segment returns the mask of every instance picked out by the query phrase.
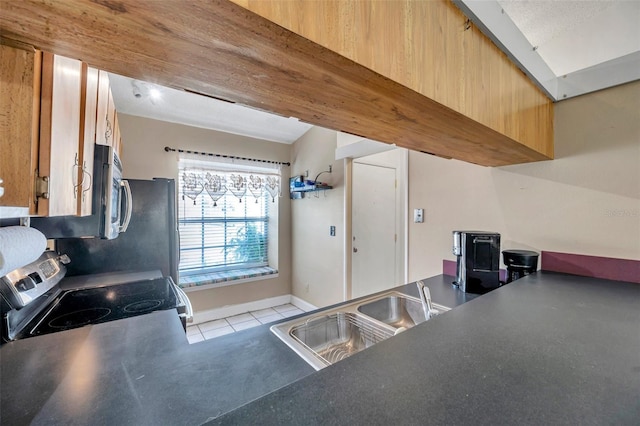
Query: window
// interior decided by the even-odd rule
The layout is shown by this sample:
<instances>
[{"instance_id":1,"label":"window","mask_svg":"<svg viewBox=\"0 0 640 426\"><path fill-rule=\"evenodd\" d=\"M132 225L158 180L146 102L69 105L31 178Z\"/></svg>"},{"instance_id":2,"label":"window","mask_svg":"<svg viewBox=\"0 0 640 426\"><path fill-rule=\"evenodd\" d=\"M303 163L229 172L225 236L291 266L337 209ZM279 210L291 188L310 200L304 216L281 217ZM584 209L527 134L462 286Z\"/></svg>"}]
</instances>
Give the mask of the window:
<instances>
[{"instance_id":1,"label":"window","mask_svg":"<svg viewBox=\"0 0 640 426\"><path fill-rule=\"evenodd\" d=\"M180 275L185 276L247 269L269 266L269 237L270 211L277 212L277 199L280 193L280 176L278 170L240 164L197 160L181 157L179 164L179 205L178 219L180 235Z\"/></svg>"}]
</instances>

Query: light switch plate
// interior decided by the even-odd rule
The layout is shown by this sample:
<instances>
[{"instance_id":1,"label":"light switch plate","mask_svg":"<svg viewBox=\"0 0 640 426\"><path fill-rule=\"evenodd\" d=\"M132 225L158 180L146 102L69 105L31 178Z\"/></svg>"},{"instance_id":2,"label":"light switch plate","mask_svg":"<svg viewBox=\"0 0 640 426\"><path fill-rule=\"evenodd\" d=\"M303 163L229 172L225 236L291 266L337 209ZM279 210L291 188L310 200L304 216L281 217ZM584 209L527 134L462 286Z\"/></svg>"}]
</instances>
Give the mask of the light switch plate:
<instances>
[{"instance_id":1,"label":"light switch plate","mask_svg":"<svg viewBox=\"0 0 640 426\"><path fill-rule=\"evenodd\" d=\"M414 223L423 223L424 221L424 209L420 208L418 209L414 209Z\"/></svg>"}]
</instances>

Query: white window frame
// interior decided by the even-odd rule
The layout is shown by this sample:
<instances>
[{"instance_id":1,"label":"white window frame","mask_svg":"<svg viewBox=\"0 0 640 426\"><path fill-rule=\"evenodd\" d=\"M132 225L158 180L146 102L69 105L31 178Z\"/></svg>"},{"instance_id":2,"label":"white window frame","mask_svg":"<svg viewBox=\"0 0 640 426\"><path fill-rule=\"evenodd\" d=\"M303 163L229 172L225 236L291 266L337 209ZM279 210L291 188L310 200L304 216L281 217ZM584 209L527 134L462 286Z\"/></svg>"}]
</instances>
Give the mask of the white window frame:
<instances>
[{"instance_id":1,"label":"white window frame","mask_svg":"<svg viewBox=\"0 0 640 426\"><path fill-rule=\"evenodd\" d=\"M263 223L264 247L265 253L264 262L249 262L238 264L226 264L194 269L179 269L181 276L191 276L210 273L232 271L236 270L240 271L258 267L275 267L269 263L273 257L269 252L273 247L269 237L273 216L277 216L278 202L272 202L279 197L273 197L264 190L261 197L264 204L265 215L258 217L246 216L242 218L190 218L182 218L182 209L178 214L179 229L185 223L241 223L251 222ZM193 198L183 197L183 172L192 172L204 174L208 172L217 173L233 173L265 175L276 175L280 178L280 166L257 166L249 162L235 160L213 159L203 159L191 154L180 154L178 168L178 208L183 209L183 203L193 203ZM237 197L228 190L224 196L217 201L218 204L224 203L223 198L227 198L227 202L237 202ZM255 202L255 198L248 189L241 203L248 203ZM200 203L203 199L212 202L206 191L202 191L196 198ZM205 250L201 245L200 250ZM182 254L183 248L179 247Z\"/></svg>"}]
</instances>

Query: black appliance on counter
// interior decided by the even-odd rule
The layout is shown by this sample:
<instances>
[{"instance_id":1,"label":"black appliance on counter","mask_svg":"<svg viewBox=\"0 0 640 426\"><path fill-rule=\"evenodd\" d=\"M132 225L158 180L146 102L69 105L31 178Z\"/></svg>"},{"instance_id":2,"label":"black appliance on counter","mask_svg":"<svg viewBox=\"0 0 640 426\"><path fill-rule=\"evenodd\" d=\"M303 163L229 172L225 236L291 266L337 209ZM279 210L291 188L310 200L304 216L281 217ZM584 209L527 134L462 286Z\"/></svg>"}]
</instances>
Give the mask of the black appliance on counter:
<instances>
[{"instance_id":1,"label":"black appliance on counter","mask_svg":"<svg viewBox=\"0 0 640 426\"><path fill-rule=\"evenodd\" d=\"M536 272L537 268L539 253L534 251L522 250L506 250L502 251L504 263L507 269L507 277L506 284L531 274Z\"/></svg>"},{"instance_id":2,"label":"black appliance on counter","mask_svg":"<svg viewBox=\"0 0 640 426\"><path fill-rule=\"evenodd\" d=\"M500 233L477 231L453 231L453 254L457 256L456 273L456 279L453 284L457 286L464 292L480 294L486 293L500 286L499 272L500 244Z\"/></svg>"}]
</instances>

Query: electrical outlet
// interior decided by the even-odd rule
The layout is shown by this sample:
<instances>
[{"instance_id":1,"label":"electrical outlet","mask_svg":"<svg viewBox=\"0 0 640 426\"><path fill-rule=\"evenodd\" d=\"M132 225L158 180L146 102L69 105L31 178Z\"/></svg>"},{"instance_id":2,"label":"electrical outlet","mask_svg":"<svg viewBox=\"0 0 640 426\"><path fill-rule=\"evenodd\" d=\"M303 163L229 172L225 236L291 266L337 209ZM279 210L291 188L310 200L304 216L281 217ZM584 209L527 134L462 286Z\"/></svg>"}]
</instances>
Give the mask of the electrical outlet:
<instances>
[{"instance_id":1,"label":"electrical outlet","mask_svg":"<svg viewBox=\"0 0 640 426\"><path fill-rule=\"evenodd\" d=\"M424 221L424 209L420 209L422 208L418 209L414 209L414 223L423 223Z\"/></svg>"},{"instance_id":2,"label":"electrical outlet","mask_svg":"<svg viewBox=\"0 0 640 426\"><path fill-rule=\"evenodd\" d=\"M335 226L330 226L330 236L334 236L336 235L336 231Z\"/></svg>"},{"instance_id":3,"label":"electrical outlet","mask_svg":"<svg viewBox=\"0 0 640 426\"><path fill-rule=\"evenodd\" d=\"M307 294L309 291L309 284L307 284L309 283L305 284L304 289Z\"/></svg>"}]
</instances>

